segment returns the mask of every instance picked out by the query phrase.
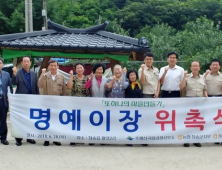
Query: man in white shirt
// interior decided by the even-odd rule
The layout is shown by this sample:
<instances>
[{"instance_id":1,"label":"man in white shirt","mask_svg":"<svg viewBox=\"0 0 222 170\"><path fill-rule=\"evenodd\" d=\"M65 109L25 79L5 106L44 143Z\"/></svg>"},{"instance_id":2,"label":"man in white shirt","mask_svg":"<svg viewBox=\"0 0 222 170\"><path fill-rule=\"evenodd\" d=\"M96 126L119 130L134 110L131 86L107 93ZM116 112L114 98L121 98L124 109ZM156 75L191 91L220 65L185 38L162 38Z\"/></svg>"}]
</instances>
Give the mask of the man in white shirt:
<instances>
[{"instance_id":1,"label":"man in white shirt","mask_svg":"<svg viewBox=\"0 0 222 170\"><path fill-rule=\"evenodd\" d=\"M169 65L166 66L161 68L160 71L159 77L160 79L160 83L162 84L161 91L161 97L164 98L173 98L180 97L180 89L179 85L183 77L184 73L184 69L181 67L176 65L176 64L178 60L178 54L174 52L170 52L167 56L167 61Z\"/></svg>"}]
</instances>

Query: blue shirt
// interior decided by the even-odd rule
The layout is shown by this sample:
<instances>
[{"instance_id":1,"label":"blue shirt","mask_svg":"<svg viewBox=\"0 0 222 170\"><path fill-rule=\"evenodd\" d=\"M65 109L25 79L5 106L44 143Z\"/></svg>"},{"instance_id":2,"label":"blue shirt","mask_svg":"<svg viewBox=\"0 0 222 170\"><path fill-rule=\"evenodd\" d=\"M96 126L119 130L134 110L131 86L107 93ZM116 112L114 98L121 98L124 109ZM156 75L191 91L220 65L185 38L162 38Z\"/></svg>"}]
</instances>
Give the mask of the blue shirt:
<instances>
[{"instance_id":1,"label":"blue shirt","mask_svg":"<svg viewBox=\"0 0 222 170\"><path fill-rule=\"evenodd\" d=\"M0 73L0 96L3 96L3 92L2 83L2 73Z\"/></svg>"},{"instance_id":2,"label":"blue shirt","mask_svg":"<svg viewBox=\"0 0 222 170\"><path fill-rule=\"evenodd\" d=\"M28 94L32 94L31 87L31 81L30 72L26 72L22 67L22 70L25 76L26 82L28 89Z\"/></svg>"}]
</instances>

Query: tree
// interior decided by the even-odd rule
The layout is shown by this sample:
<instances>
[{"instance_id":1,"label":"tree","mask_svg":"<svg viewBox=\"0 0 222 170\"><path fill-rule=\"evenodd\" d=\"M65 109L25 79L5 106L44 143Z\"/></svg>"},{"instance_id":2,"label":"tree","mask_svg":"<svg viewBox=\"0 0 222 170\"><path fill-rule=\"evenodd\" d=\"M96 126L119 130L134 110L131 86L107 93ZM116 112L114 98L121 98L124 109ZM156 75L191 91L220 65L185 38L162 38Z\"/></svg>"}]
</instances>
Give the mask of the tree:
<instances>
[{"instance_id":1,"label":"tree","mask_svg":"<svg viewBox=\"0 0 222 170\"><path fill-rule=\"evenodd\" d=\"M11 31L14 32L25 32L25 27L24 29L25 23L25 19L23 13L19 12L16 10L12 13L12 14L10 18L10 23Z\"/></svg>"},{"instance_id":2,"label":"tree","mask_svg":"<svg viewBox=\"0 0 222 170\"><path fill-rule=\"evenodd\" d=\"M221 42L222 36L222 32L220 29L220 23L216 24L211 20L210 20L205 17L195 19L197 20L189 22L184 26L184 30L178 31L171 27L166 24L158 24L152 27L148 26L144 27L141 31L136 37L140 38L141 36L145 36L149 40L149 44L151 49L155 56L155 60L162 61L166 61L166 57L167 53L171 51L175 51L179 53L179 60L185 62L178 65L182 65L184 68L189 70L190 64L191 61L195 60L199 61L202 66L201 71L202 73L208 68L210 60L214 58L222 59L222 40Z\"/></svg>"},{"instance_id":3,"label":"tree","mask_svg":"<svg viewBox=\"0 0 222 170\"><path fill-rule=\"evenodd\" d=\"M9 20L0 10L0 34L4 34L9 33L5 30L8 30L8 26Z\"/></svg>"},{"instance_id":4,"label":"tree","mask_svg":"<svg viewBox=\"0 0 222 170\"><path fill-rule=\"evenodd\" d=\"M113 19L115 20L111 22L108 28L108 31L118 34L126 36L129 36L129 31L131 30L124 30L121 25L121 23L118 23L116 19Z\"/></svg>"}]
</instances>

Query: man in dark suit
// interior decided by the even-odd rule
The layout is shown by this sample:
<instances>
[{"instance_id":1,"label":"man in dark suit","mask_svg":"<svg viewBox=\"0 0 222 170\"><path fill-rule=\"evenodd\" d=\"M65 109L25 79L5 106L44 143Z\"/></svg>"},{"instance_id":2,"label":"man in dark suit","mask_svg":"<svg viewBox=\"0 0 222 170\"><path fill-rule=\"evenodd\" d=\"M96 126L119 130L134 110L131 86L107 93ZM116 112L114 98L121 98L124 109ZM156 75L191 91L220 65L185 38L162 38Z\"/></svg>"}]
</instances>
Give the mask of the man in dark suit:
<instances>
[{"instance_id":1,"label":"man in dark suit","mask_svg":"<svg viewBox=\"0 0 222 170\"><path fill-rule=\"evenodd\" d=\"M1 143L5 145L9 145L9 142L7 140L7 134L8 130L7 128L7 124L6 119L7 121L8 102L7 91L8 93L8 87L10 87L11 94L12 92L13 94L13 90L9 73L6 72L2 70L4 63L3 57L2 59L0 56L0 135Z\"/></svg>"},{"instance_id":2,"label":"man in dark suit","mask_svg":"<svg viewBox=\"0 0 222 170\"><path fill-rule=\"evenodd\" d=\"M12 68L13 72L12 79L12 84L17 86L15 94L39 94L39 89L37 85L38 81L37 74L34 72L30 70L31 62L31 58L26 56L24 58L23 56L21 63L22 67L23 68L17 71L17 68L15 67ZM16 144L17 146L21 146L22 144L22 138L15 138L16 140ZM31 139L27 139L27 142L34 144L36 143L35 140Z\"/></svg>"}]
</instances>

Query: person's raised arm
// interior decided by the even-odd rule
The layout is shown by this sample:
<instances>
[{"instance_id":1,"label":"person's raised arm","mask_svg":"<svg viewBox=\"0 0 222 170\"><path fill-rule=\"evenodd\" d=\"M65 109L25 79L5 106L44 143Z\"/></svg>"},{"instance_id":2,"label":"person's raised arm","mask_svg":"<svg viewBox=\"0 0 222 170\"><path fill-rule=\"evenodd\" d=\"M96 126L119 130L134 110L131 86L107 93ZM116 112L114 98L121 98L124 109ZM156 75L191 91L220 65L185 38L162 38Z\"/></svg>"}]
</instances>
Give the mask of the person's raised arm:
<instances>
[{"instance_id":1,"label":"person's raised arm","mask_svg":"<svg viewBox=\"0 0 222 170\"><path fill-rule=\"evenodd\" d=\"M7 85L10 89L10 93L14 94L13 93L13 89L10 77L10 75L8 75L8 85Z\"/></svg>"},{"instance_id":2,"label":"person's raised arm","mask_svg":"<svg viewBox=\"0 0 222 170\"><path fill-rule=\"evenodd\" d=\"M159 97L160 85L160 81L158 81L157 89L155 95L154 93L154 98L158 98Z\"/></svg>"},{"instance_id":3,"label":"person's raised arm","mask_svg":"<svg viewBox=\"0 0 222 170\"><path fill-rule=\"evenodd\" d=\"M45 88L46 84L47 76L45 75L46 71L46 70L44 67L42 70L42 73L38 80L38 87L41 88Z\"/></svg>"},{"instance_id":4,"label":"person's raised arm","mask_svg":"<svg viewBox=\"0 0 222 170\"><path fill-rule=\"evenodd\" d=\"M207 76L211 71L209 69L205 71L207 72L204 73L204 78L208 77Z\"/></svg>"},{"instance_id":5,"label":"person's raised arm","mask_svg":"<svg viewBox=\"0 0 222 170\"><path fill-rule=\"evenodd\" d=\"M70 71L70 76L69 80L67 84L67 86L70 90L73 86L73 70Z\"/></svg>"},{"instance_id":6,"label":"person's raised arm","mask_svg":"<svg viewBox=\"0 0 222 170\"><path fill-rule=\"evenodd\" d=\"M182 97L186 97L186 89L185 86L182 90Z\"/></svg>"},{"instance_id":7,"label":"person's raised arm","mask_svg":"<svg viewBox=\"0 0 222 170\"><path fill-rule=\"evenodd\" d=\"M13 72L12 77L12 83L13 85L17 85L18 83L18 81L16 77L17 73L17 69L18 68L14 67L12 69Z\"/></svg>"},{"instance_id":8,"label":"person's raised arm","mask_svg":"<svg viewBox=\"0 0 222 170\"><path fill-rule=\"evenodd\" d=\"M208 98L206 97L208 97L207 90L203 90L203 93L204 97Z\"/></svg>"},{"instance_id":9,"label":"person's raised arm","mask_svg":"<svg viewBox=\"0 0 222 170\"><path fill-rule=\"evenodd\" d=\"M206 97L207 99L208 96L206 83L205 82L203 93L204 97Z\"/></svg>"},{"instance_id":10,"label":"person's raised arm","mask_svg":"<svg viewBox=\"0 0 222 170\"><path fill-rule=\"evenodd\" d=\"M111 89L112 88L116 78L115 75L114 75L111 80L111 81L108 82L110 83L105 84L105 87L109 89Z\"/></svg>"},{"instance_id":11,"label":"person's raised arm","mask_svg":"<svg viewBox=\"0 0 222 170\"><path fill-rule=\"evenodd\" d=\"M163 68L161 68L160 75L160 84L163 84L165 79L165 77L168 71L169 67L165 67L163 71Z\"/></svg>"},{"instance_id":12,"label":"person's raised arm","mask_svg":"<svg viewBox=\"0 0 222 170\"><path fill-rule=\"evenodd\" d=\"M180 89L182 90L185 86L185 80L188 72L186 71L184 71L184 75L179 85Z\"/></svg>"},{"instance_id":13,"label":"person's raised arm","mask_svg":"<svg viewBox=\"0 0 222 170\"><path fill-rule=\"evenodd\" d=\"M145 75L144 70L145 64L143 64L142 63L141 68L139 71L139 78L141 79L139 79L142 85L146 84L145 83Z\"/></svg>"},{"instance_id":14,"label":"person's raised arm","mask_svg":"<svg viewBox=\"0 0 222 170\"><path fill-rule=\"evenodd\" d=\"M67 94L67 89L68 85L67 87L65 80L65 77L63 77L63 88L62 86L63 92L63 96L66 96Z\"/></svg>"},{"instance_id":15,"label":"person's raised arm","mask_svg":"<svg viewBox=\"0 0 222 170\"><path fill-rule=\"evenodd\" d=\"M129 85L129 81L126 81L126 75L127 69L124 67L123 69L121 81L123 88L124 89L126 89Z\"/></svg>"},{"instance_id":16,"label":"person's raised arm","mask_svg":"<svg viewBox=\"0 0 222 170\"><path fill-rule=\"evenodd\" d=\"M91 87L93 79L93 72L92 74L91 72L90 77L85 85L85 88L88 89Z\"/></svg>"}]
</instances>

